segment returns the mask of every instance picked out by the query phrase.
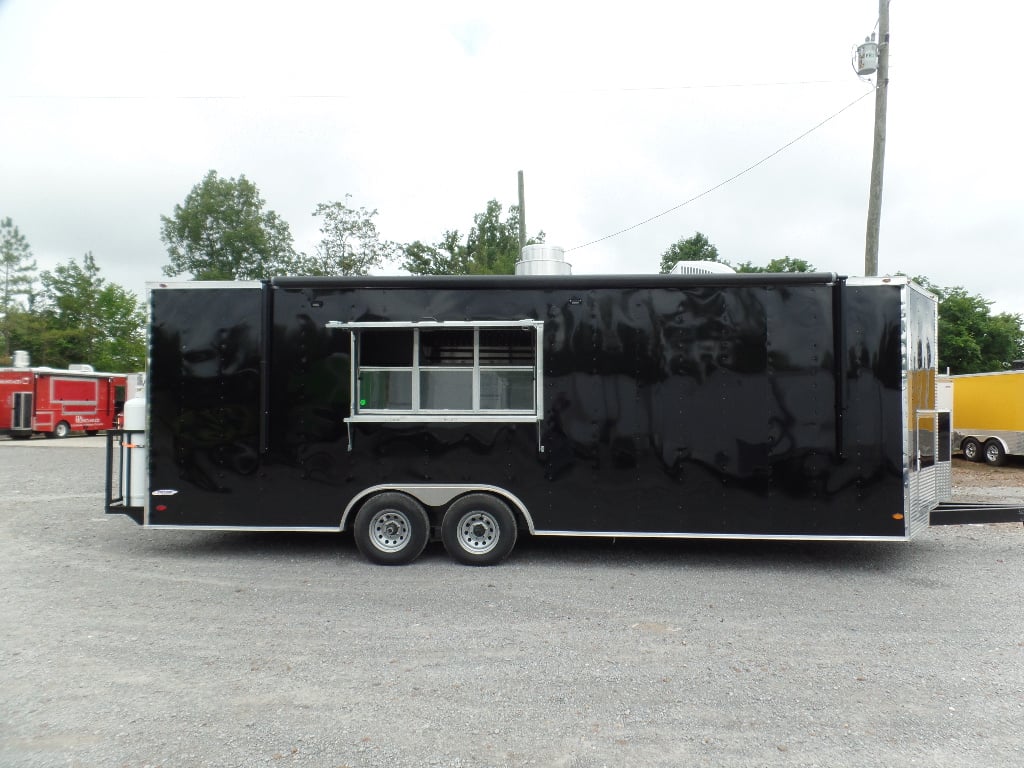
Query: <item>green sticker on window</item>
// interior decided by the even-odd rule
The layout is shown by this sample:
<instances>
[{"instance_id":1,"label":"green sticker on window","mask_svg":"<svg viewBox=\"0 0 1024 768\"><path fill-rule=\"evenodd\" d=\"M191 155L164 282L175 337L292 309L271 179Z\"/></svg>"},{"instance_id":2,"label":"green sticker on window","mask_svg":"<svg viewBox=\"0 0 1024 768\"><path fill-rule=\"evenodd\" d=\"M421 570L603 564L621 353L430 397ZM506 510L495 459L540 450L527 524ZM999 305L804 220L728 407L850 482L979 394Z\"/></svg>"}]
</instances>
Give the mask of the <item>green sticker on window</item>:
<instances>
[{"instance_id":1,"label":"green sticker on window","mask_svg":"<svg viewBox=\"0 0 1024 768\"><path fill-rule=\"evenodd\" d=\"M361 407L365 407L367 402L365 399L361 399L359 403L359 404Z\"/></svg>"}]
</instances>

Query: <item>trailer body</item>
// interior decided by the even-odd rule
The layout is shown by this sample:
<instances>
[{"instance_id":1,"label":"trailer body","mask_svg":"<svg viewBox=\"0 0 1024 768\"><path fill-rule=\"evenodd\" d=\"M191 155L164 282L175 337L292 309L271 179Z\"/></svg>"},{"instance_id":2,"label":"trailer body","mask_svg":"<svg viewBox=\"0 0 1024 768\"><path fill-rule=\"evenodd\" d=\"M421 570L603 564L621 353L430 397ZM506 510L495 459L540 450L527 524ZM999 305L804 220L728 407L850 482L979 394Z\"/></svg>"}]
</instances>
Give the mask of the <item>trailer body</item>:
<instances>
[{"instance_id":1,"label":"trailer body","mask_svg":"<svg viewBox=\"0 0 1024 768\"><path fill-rule=\"evenodd\" d=\"M449 517L494 498L514 517L519 533L550 535L907 541L929 524L930 512L950 494L949 415L935 408L937 319L935 298L904 279L843 279L831 274L785 275L336 278L281 278L262 283L168 285L151 288L150 360L145 418L125 440L146 449L145 467L112 453L107 509L150 527L261 530L355 531L357 542L392 546L422 521L452 549L492 546L494 515L464 515L461 529ZM397 518L386 513L365 510L398 507Z\"/></svg>"},{"instance_id":2,"label":"trailer body","mask_svg":"<svg viewBox=\"0 0 1024 768\"><path fill-rule=\"evenodd\" d=\"M95 372L87 366L67 370L42 367L0 369L0 433L23 439L38 433L53 437L65 437L73 431L85 431L91 434L115 428L117 417L126 398L127 378L121 374Z\"/></svg>"},{"instance_id":3,"label":"trailer body","mask_svg":"<svg viewBox=\"0 0 1024 768\"><path fill-rule=\"evenodd\" d=\"M1024 456L1024 369L999 372L961 375L946 377L952 388L952 406L954 426L953 444L970 461L985 461L996 466L1004 464L1008 455Z\"/></svg>"}]
</instances>

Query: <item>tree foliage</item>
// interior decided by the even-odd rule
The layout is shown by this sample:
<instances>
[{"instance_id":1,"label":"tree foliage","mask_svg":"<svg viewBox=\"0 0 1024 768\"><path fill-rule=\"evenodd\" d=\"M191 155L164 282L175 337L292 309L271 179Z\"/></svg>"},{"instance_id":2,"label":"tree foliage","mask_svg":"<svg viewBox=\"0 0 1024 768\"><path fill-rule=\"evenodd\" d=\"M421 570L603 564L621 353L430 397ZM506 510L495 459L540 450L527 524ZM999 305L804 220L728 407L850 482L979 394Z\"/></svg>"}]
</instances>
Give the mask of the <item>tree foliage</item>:
<instances>
[{"instance_id":1,"label":"tree foliage","mask_svg":"<svg viewBox=\"0 0 1024 768\"><path fill-rule=\"evenodd\" d=\"M771 260L766 266L757 266L748 261L735 266L736 271L740 273L800 273L813 272L816 268L805 260L787 256Z\"/></svg>"},{"instance_id":2,"label":"tree foliage","mask_svg":"<svg viewBox=\"0 0 1024 768\"><path fill-rule=\"evenodd\" d=\"M939 368L944 371L948 368L954 374L989 372L1007 369L1013 360L1024 358L1024 320L1021 315L1004 313L993 315L991 311L992 302L979 295L972 295L962 286L948 287L937 286L925 278L916 276L915 281L938 296L938 324Z\"/></svg>"},{"instance_id":3,"label":"tree foliage","mask_svg":"<svg viewBox=\"0 0 1024 768\"><path fill-rule=\"evenodd\" d=\"M697 231L693 236L679 240L673 244L661 256L660 274L666 274L670 273L675 264L682 261L720 261L718 250L703 233Z\"/></svg>"},{"instance_id":4,"label":"tree foliage","mask_svg":"<svg viewBox=\"0 0 1024 768\"><path fill-rule=\"evenodd\" d=\"M350 195L346 195L345 200L319 204L312 215L322 217L323 223L320 229L322 237L313 256L296 256L293 272L310 275L365 275L392 259L399 249L398 245L389 241L381 241L373 219L377 214L377 210L367 210L364 206L357 209L348 206Z\"/></svg>"},{"instance_id":5,"label":"tree foliage","mask_svg":"<svg viewBox=\"0 0 1024 768\"><path fill-rule=\"evenodd\" d=\"M295 254L289 225L273 211L264 209L265 203L256 186L242 175L235 179L220 178L215 170L210 170L201 182L193 187L183 204L174 206L173 216L161 216L161 239L167 247L170 262L163 267L164 274L171 277L186 274L197 280L261 279L288 272L295 264Z\"/></svg>"},{"instance_id":6,"label":"tree foliage","mask_svg":"<svg viewBox=\"0 0 1024 768\"><path fill-rule=\"evenodd\" d=\"M73 259L39 275L43 286L43 316L48 321L44 339L46 346L42 351L48 365L61 368L72 362L87 362L99 370L114 371L142 370L145 361L144 310L134 294L104 279L92 253L84 254L80 264Z\"/></svg>"},{"instance_id":7,"label":"tree foliage","mask_svg":"<svg viewBox=\"0 0 1024 768\"><path fill-rule=\"evenodd\" d=\"M815 267L805 260L786 256L774 259L764 266L760 266L747 261L734 265L720 255L716 246L710 242L706 235L698 231L693 236L679 240L662 253L660 271L663 275L670 272L676 263L683 261L714 261L731 267L740 273L798 273L814 271Z\"/></svg>"},{"instance_id":8,"label":"tree foliage","mask_svg":"<svg viewBox=\"0 0 1024 768\"><path fill-rule=\"evenodd\" d=\"M518 206L511 207L506 218L502 221L502 204L492 198L486 205L485 211L474 216L474 224L467 239L467 254L470 274L514 274L516 262L520 259L520 250L518 215Z\"/></svg>"},{"instance_id":9,"label":"tree foliage","mask_svg":"<svg viewBox=\"0 0 1024 768\"><path fill-rule=\"evenodd\" d=\"M520 256L519 233L519 206L511 206L503 219L503 205L493 198L487 203L484 211L475 215L465 243L461 243L461 236L457 230L447 230L440 242L430 245L418 240L402 248L404 259L400 267L412 274L454 275L459 274L513 274ZM543 230L527 240L528 244L544 242L545 235Z\"/></svg>"},{"instance_id":10,"label":"tree foliage","mask_svg":"<svg viewBox=\"0 0 1024 768\"><path fill-rule=\"evenodd\" d=\"M31 306L33 294L34 275L36 267L28 241L15 225L10 217L0 220L0 355L9 356L11 351L12 313Z\"/></svg>"},{"instance_id":11,"label":"tree foliage","mask_svg":"<svg viewBox=\"0 0 1024 768\"><path fill-rule=\"evenodd\" d=\"M8 262L14 266L2 318L3 343L8 346L0 352L0 365L11 363L10 350L27 350L35 365L65 368L72 363L88 363L100 370L127 372L141 370L145 362L144 309L133 294L101 277L99 267L91 252L85 254L80 264L73 259L37 276L28 243L9 219L0 220L5 256L13 255ZM37 283L42 284L42 291L35 293Z\"/></svg>"},{"instance_id":12,"label":"tree foliage","mask_svg":"<svg viewBox=\"0 0 1024 768\"><path fill-rule=\"evenodd\" d=\"M26 297L31 295L36 264L32 257L32 250L26 238L14 224L12 218L8 217L0 220L0 311L5 311L15 305L18 295Z\"/></svg>"},{"instance_id":13,"label":"tree foliage","mask_svg":"<svg viewBox=\"0 0 1024 768\"><path fill-rule=\"evenodd\" d=\"M418 240L406 245L402 249L405 259L401 265L403 269L414 275L460 275L469 274L469 265L468 250L459 243L460 236L458 231L450 230L445 232L440 242L430 246Z\"/></svg>"}]
</instances>

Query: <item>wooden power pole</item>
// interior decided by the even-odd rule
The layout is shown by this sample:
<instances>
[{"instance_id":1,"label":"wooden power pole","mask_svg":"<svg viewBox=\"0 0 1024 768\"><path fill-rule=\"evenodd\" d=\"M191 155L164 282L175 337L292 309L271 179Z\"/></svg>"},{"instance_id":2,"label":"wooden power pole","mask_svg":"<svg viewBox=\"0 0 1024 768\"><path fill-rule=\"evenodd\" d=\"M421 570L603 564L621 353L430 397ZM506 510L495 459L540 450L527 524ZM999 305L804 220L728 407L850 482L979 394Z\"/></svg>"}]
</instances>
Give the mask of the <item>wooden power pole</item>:
<instances>
[{"instance_id":1,"label":"wooden power pole","mask_svg":"<svg viewBox=\"0 0 1024 768\"><path fill-rule=\"evenodd\" d=\"M874 276L878 274L878 257L886 131L887 91L889 82L888 72L889 50L889 0L879 0L879 31L878 64L876 80L874 135L866 237L865 264L865 276Z\"/></svg>"}]
</instances>

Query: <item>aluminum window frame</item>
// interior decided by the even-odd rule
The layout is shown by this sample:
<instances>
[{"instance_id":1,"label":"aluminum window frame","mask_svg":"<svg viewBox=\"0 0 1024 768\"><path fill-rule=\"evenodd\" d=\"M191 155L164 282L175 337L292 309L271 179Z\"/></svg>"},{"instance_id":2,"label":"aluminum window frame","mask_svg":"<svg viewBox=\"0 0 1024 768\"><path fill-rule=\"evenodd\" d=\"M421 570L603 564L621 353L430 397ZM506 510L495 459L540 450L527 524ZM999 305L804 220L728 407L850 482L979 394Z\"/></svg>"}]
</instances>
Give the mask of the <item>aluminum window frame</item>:
<instances>
[{"instance_id":1,"label":"aluminum window frame","mask_svg":"<svg viewBox=\"0 0 1024 768\"><path fill-rule=\"evenodd\" d=\"M355 322L329 321L326 328L350 332L350 415L345 419L345 423L389 423L408 422L417 423L462 422L531 423L543 421L543 321L522 319L517 320L443 321L430 320L416 321L361 321ZM498 372L502 371L531 371L533 375L533 407L529 409L481 408L481 372ZM359 366L359 332L366 330L405 330L413 331L412 365L408 366ZM473 330L473 366L452 366L420 365L420 330ZM410 371L412 394L410 409L372 408L360 407L359 376L361 371L392 372ZM532 334L534 357L532 365L480 365L480 330L521 330ZM422 407L421 375L432 371L467 371L471 379L471 407L467 409L434 409Z\"/></svg>"}]
</instances>

